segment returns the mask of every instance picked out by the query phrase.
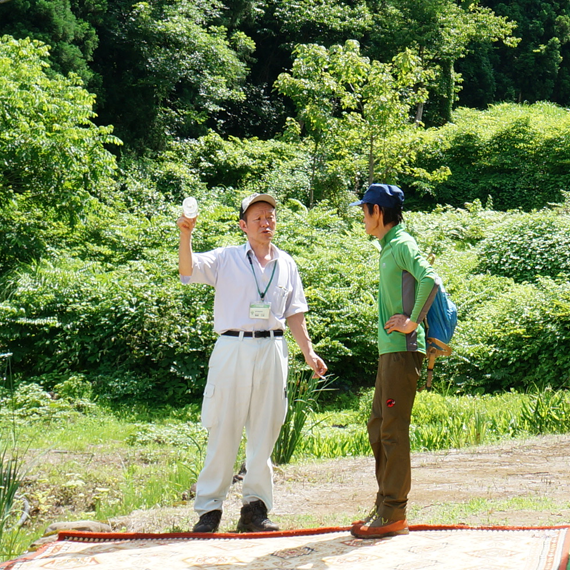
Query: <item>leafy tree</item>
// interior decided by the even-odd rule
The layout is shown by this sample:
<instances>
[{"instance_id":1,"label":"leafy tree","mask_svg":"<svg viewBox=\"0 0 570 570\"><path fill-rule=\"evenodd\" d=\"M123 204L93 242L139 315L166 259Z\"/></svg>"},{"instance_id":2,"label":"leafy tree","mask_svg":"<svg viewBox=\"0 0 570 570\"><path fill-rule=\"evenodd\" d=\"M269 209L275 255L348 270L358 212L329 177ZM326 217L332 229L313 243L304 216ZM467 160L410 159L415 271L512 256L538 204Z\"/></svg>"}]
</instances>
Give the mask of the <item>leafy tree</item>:
<instances>
[{"instance_id":1,"label":"leafy tree","mask_svg":"<svg viewBox=\"0 0 570 570\"><path fill-rule=\"evenodd\" d=\"M470 97L466 92L463 99L464 104L481 106L494 101L536 102L542 100L549 100L565 105L570 101L570 65L567 60L570 53L570 3L566 0L519 0L507 3L500 0L485 0L483 3L498 15L517 23L516 33L522 40L514 49L506 49L500 46L477 57L469 57L462 66L469 73L476 66L492 67L491 79L495 88L493 99L485 98L481 93L479 98Z\"/></svg>"},{"instance_id":2,"label":"leafy tree","mask_svg":"<svg viewBox=\"0 0 570 570\"><path fill-rule=\"evenodd\" d=\"M29 38L38 40L50 46L49 60L54 71L66 75L70 72L78 74L86 84L96 84L98 80L90 66L93 54L98 45L98 37L92 22L96 14L100 14L105 8L107 0L11 0L6 2L0 2L0 35L10 35L19 39Z\"/></svg>"},{"instance_id":3,"label":"leafy tree","mask_svg":"<svg viewBox=\"0 0 570 570\"><path fill-rule=\"evenodd\" d=\"M220 12L220 4L214 0L196 3L189 0L168 0L150 3L119 0L110 5L99 31L101 46L95 55L95 67L104 79L100 112L104 121L112 120L120 137L138 148L161 149L168 136L190 137L202 133L204 123L223 107L224 101L243 101L241 87L246 75L245 59L255 46L243 32L236 32L230 37L226 28L213 25Z\"/></svg>"},{"instance_id":4,"label":"leafy tree","mask_svg":"<svg viewBox=\"0 0 570 570\"><path fill-rule=\"evenodd\" d=\"M112 136L112 127L98 127L92 122L94 97L85 90L78 76L63 77L49 73L48 48L36 40L17 40L5 35L0 41L0 157L0 231L3 245L0 257L0 271L5 270L16 260L36 257L45 248L51 222L74 222L89 206L90 200L106 197L116 167L114 158L105 148L105 144L119 144L119 140Z\"/></svg>"},{"instance_id":5,"label":"leafy tree","mask_svg":"<svg viewBox=\"0 0 570 570\"><path fill-rule=\"evenodd\" d=\"M343 43L348 39L364 39L372 26L372 15L365 0L304 0L300 2L293 0L273 0L269 2L237 0L225 0L225 4L229 9L223 13L231 12L236 4L247 7L247 11L240 11L239 29L253 39L256 47L249 64L251 71L246 88L246 99L242 104L236 105L230 102L222 112L217 115L219 122L212 126L218 133L239 136L255 136L265 139L276 136L282 129L287 117L294 112L290 102L272 89L274 82L283 70L291 68L293 58L292 49L297 44L317 43L326 47ZM229 19L222 14L222 22Z\"/></svg>"},{"instance_id":6,"label":"leafy tree","mask_svg":"<svg viewBox=\"0 0 570 570\"><path fill-rule=\"evenodd\" d=\"M293 0L279 0L275 5L274 16L278 23L280 31L289 44L319 43L329 46L346 38L358 39L371 30L373 23L372 15L365 1L359 0L354 1L332 0L307 0L300 2Z\"/></svg>"},{"instance_id":7,"label":"leafy tree","mask_svg":"<svg viewBox=\"0 0 570 570\"><path fill-rule=\"evenodd\" d=\"M435 72L434 79L428 85L430 92L430 102L427 108L430 123L448 122L460 87L461 78L455 68L457 62L469 52L491 43L501 41L508 46L514 46L518 41L512 37L515 24L506 17L497 15L487 6L481 6L478 1L457 2L453 0L391 0L379 4L375 13L375 23L366 47L366 53L378 59L391 57L407 48L413 49L421 59L422 66ZM419 103L417 119L422 120L423 104Z\"/></svg>"},{"instance_id":8,"label":"leafy tree","mask_svg":"<svg viewBox=\"0 0 570 570\"><path fill-rule=\"evenodd\" d=\"M311 187L314 188L320 163L349 175L355 191L366 182L394 182L399 172L405 170L409 156L401 151L406 135L402 133L414 127L410 115L414 105L426 99L427 91L422 87L426 74L415 55L409 51L398 54L389 65L361 56L359 43L350 39L342 46L333 46L329 49L316 45L299 45L294 51L296 58L291 73L281 73L276 83L277 90L292 98L297 107L301 133L306 133L313 146L313 167ZM311 193L310 202L315 198Z\"/></svg>"}]
</instances>

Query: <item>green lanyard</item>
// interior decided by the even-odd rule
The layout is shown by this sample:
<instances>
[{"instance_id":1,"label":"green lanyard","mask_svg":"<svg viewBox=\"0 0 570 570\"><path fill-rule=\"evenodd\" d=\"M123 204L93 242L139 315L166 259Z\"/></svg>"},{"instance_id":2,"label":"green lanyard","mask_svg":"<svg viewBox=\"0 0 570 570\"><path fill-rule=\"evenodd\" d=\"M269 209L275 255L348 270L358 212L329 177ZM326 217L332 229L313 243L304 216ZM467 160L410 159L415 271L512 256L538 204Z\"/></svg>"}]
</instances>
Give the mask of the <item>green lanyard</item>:
<instances>
[{"instance_id":1,"label":"green lanyard","mask_svg":"<svg viewBox=\"0 0 570 570\"><path fill-rule=\"evenodd\" d=\"M272 273L269 281L265 290L261 292L257 278L254 269L252 259L249 251L247 255L252 271L256 284L257 289L262 302L272 282L276 269L277 264L277 260L275 260Z\"/></svg>"}]
</instances>

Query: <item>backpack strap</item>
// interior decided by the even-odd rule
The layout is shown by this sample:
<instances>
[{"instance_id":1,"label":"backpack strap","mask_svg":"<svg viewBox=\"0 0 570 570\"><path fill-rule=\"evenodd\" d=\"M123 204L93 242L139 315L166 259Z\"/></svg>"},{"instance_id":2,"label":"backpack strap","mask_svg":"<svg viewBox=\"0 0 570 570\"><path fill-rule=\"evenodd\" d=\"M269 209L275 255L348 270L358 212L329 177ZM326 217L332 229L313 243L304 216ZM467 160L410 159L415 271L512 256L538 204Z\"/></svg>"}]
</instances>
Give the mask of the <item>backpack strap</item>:
<instances>
[{"instance_id":1,"label":"backpack strap","mask_svg":"<svg viewBox=\"0 0 570 570\"><path fill-rule=\"evenodd\" d=\"M427 375L427 379L425 387L427 390L431 389L432 380L436 357L441 356L450 356L452 352L451 347L438 339L432 338L427 338L427 351L426 355L428 359ZM421 391L425 388L421 387L418 391Z\"/></svg>"}]
</instances>

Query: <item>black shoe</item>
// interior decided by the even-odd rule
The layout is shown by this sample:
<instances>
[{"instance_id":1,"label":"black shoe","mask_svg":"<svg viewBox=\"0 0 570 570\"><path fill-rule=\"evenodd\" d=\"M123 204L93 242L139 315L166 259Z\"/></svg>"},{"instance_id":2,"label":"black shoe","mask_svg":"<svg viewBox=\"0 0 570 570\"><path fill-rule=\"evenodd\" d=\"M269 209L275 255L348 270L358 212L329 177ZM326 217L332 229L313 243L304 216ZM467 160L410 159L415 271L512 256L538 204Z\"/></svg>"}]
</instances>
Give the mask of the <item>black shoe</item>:
<instances>
[{"instance_id":1,"label":"black shoe","mask_svg":"<svg viewBox=\"0 0 570 570\"><path fill-rule=\"evenodd\" d=\"M241 515L237 527L238 532L257 532L278 531L279 527L267 518L267 508L261 500L258 500L251 503L244 505L241 510Z\"/></svg>"},{"instance_id":2,"label":"black shoe","mask_svg":"<svg viewBox=\"0 0 570 570\"><path fill-rule=\"evenodd\" d=\"M214 510L205 513L201 515L199 521L194 526L192 532L199 533L215 533L218 529L222 514L222 510Z\"/></svg>"}]
</instances>

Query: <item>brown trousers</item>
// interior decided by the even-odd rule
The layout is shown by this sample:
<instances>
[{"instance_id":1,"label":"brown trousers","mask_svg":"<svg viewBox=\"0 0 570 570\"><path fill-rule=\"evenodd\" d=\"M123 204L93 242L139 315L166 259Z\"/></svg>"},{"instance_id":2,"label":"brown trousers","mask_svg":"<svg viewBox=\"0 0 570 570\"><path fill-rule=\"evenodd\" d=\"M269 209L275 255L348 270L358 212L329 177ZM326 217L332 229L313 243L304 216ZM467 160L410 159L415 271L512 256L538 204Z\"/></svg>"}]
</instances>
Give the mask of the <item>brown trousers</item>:
<instances>
[{"instance_id":1,"label":"brown trousers","mask_svg":"<svg viewBox=\"0 0 570 570\"><path fill-rule=\"evenodd\" d=\"M408 496L411 486L411 467L409 429L412 410L424 355L417 352L399 352L380 355L371 415L368 424L369 439L376 462L376 476L378 484L378 491L376 503L379 516L388 520L398 520L405 519Z\"/></svg>"}]
</instances>

